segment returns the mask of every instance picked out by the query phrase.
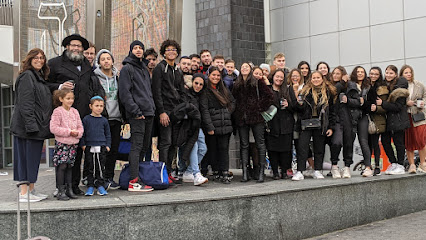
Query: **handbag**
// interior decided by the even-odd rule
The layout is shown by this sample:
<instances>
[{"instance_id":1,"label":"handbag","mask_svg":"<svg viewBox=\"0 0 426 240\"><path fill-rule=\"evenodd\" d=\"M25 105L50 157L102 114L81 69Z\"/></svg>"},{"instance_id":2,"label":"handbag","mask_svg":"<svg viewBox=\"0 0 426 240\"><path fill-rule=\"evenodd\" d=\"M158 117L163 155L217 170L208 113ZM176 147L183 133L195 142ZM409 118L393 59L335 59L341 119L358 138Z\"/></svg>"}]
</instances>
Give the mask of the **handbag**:
<instances>
[{"instance_id":1,"label":"handbag","mask_svg":"<svg viewBox=\"0 0 426 240\"><path fill-rule=\"evenodd\" d=\"M371 118L370 115L366 115L368 116L368 122L369 120L368 127L368 133L371 134L376 134L378 133L378 129L375 123Z\"/></svg>"},{"instance_id":2,"label":"handbag","mask_svg":"<svg viewBox=\"0 0 426 240\"><path fill-rule=\"evenodd\" d=\"M304 130L314 130L321 129L321 117L324 111L324 109L322 109L318 118L313 118L301 120L301 129Z\"/></svg>"},{"instance_id":3,"label":"handbag","mask_svg":"<svg viewBox=\"0 0 426 240\"><path fill-rule=\"evenodd\" d=\"M277 107L274 105L270 105L268 109L265 111L260 113L264 119L266 123L267 122L271 121L277 112ZM256 84L257 97L260 102L259 90L258 87L258 84Z\"/></svg>"},{"instance_id":4,"label":"handbag","mask_svg":"<svg viewBox=\"0 0 426 240\"><path fill-rule=\"evenodd\" d=\"M423 112L421 111L415 114L412 114L412 118L413 122L419 122L425 120L425 116Z\"/></svg>"},{"instance_id":5,"label":"handbag","mask_svg":"<svg viewBox=\"0 0 426 240\"><path fill-rule=\"evenodd\" d=\"M143 161L139 163L139 177L145 185L151 186L156 190L161 190L169 188L168 175L167 170L164 162ZM121 172L119 179L119 184L121 188L127 190L129 185L130 177L130 171L129 164L125 164Z\"/></svg>"},{"instance_id":6,"label":"handbag","mask_svg":"<svg viewBox=\"0 0 426 240\"><path fill-rule=\"evenodd\" d=\"M311 130L320 129L321 127L321 123L320 118L313 118L309 119L301 120L301 126L302 130Z\"/></svg>"}]
</instances>

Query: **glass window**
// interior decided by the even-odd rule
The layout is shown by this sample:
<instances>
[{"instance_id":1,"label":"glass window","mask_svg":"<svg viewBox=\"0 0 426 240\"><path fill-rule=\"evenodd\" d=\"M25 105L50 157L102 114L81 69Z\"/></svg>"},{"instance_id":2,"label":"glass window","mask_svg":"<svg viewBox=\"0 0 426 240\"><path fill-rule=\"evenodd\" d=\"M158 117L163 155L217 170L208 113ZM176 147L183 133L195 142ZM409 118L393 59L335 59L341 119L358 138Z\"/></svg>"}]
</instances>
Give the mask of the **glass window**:
<instances>
[{"instance_id":1,"label":"glass window","mask_svg":"<svg viewBox=\"0 0 426 240\"><path fill-rule=\"evenodd\" d=\"M13 157L12 153L12 149L4 149L4 159L5 167L13 167L12 159Z\"/></svg>"},{"instance_id":2,"label":"glass window","mask_svg":"<svg viewBox=\"0 0 426 240\"><path fill-rule=\"evenodd\" d=\"M12 109L11 107L7 107L3 108L3 126L5 127L10 126L11 119Z\"/></svg>"},{"instance_id":3,"label":"glass window","mask_svg":"<svg viewBox=\"0 0 426 240\"><path fill-rule=\"evenodd\" d=\"M4 147L12 147L12 135L10 133L10 129L6 128L4 128L4 133L3 131L4 135L3 134L4 138Z\"/></svg>"},{"instance_id":4,"label":"glass window","mask_svg":"<svg viewBox=\"0 0 426 240\"><path fill-rule=\"evenodd\" d=\"M7 106L12 105L11 98L11 92L10 88L2 88L3 105L3 106Z\"/></svg>"}]
</instances>

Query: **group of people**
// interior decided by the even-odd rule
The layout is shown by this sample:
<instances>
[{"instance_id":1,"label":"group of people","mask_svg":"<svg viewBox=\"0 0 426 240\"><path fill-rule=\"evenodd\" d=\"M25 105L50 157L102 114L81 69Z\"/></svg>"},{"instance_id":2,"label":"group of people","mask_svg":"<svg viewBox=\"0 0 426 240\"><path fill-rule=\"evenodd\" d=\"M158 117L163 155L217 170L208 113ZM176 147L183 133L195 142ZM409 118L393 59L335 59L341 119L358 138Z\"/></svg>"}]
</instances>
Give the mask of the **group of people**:
<instances>
[{"instance_id":1,"label":"group of people","mask_svg":"<svg viewBox=\"0 0 426 240\"><path fill-rule=\"evenodd\" d=\"M130 123L131 147L128 157L130 171L129 192L152 192L152 187L145 185L139 175L139 161L151 161L152 137L158 136L159 161L166 163L170 186L188 181L198 186L207 183L210 165L214 181L230 184L234 175L229 170L229 145L231 134L238 134L240 141L240 153L243 183L255 178L259 182L265 182L265 163L268 155L274 179L302 180L307 174L317 179L325 178L322 174L325 146L330 145L332 178L351 178L349 166L353 163L353 146L357 135L362 150L365 168L362 176L380 175L380 139L391 163L386 174L405 174L403 165L406 149L411 173L426 172L426 129L425 112L426 90L423 84L415 79L412 66L404 65L400 71L393 65L386 67L384 77L380 67L372 67L368 73L362 66L355 67L350 76L342 65L331 70L326 62L318 63L316 70L312 72L308 62L302 61L295 70L285 67L285 56L282 52L275 55L273 65L263 64L255 66L250 62L244 62L238 70L234 61L220 55L212 56L209 50L203 50L198 54L180 57L181 47L176 41L168 39L162 43L159 52L164 60L157 62L158 54L153 48L146 49L142 42L135 40L130 45L128 56L123 60L121 72L115 68L113 54L107 49L96 51L95 46L76 33L64 38L62 44L65 49L62 55L48 61L42 49L31 49L22 64L22 69L16 82L15 105L11 128L14 138L14 180L19 181L30 181L29 189L23 184L20 199L25 202L28 190L31 201L39 201L48 197L34 190L44 139L55 136L54 162L56 173L57 200L75 199L80 195L92 196L97 188L97 194L106 196L108 190L120 188L114 180L114 169L117 158L121 126L125 123ZM83 152L84 156L83 178L88 185L84 193L79 187ZM343 148L344 169L338 169L339 154ZM293 148L297 156L297 171L292 171ZM414 150L419 150L420 163L417 169L414 160ZM396 149L396 156L391 143L392 139ZM373 152L375 164L370 160Z\"/></svg>"}]
</instances>

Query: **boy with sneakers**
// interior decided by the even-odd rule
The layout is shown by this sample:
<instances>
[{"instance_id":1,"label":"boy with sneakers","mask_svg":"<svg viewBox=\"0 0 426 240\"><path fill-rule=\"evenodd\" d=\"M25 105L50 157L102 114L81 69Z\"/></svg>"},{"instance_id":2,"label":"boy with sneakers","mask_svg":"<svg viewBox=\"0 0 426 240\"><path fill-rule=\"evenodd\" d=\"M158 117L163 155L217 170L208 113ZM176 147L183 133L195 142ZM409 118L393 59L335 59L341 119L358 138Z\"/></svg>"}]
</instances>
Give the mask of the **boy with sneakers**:
<instances>
[{"instance_id":1,"label":"boy with sneakers","mask_svg":"<svg viewBox=\"0 0 426 240\"><path fill-rule=\"evenodd\" d=\"M97 193L102 196L108 194L104 187L104 173L106 158L106 153L110 151L111 143L111 136L109 124L107 119L101 115L104 108L104 99L98 95L91 98L89 106L92 111L92 113L84 117L83 120L84 133L81 141L81 145L85 155L85 161L87 161L88 173L87 180L88 178L88 188L85 194L87 196L92 196L94 193L94 186L98 189Z\"/></svg>"}]
</instances>

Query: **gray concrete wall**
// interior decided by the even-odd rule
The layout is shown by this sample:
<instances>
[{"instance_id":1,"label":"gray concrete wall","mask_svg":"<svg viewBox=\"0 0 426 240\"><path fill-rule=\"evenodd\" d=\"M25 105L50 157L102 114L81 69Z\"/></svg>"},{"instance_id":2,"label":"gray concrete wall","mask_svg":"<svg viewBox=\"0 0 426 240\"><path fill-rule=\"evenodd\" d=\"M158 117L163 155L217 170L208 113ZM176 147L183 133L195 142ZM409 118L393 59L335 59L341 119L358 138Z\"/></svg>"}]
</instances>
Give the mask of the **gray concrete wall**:
<instances>
[{"instance_id":1,"label":"gray concrete wall","mask_svg":"<svg viewBox=\"0 0 426 240\"><path fill-rule=\"evenodd\" d=\"M426 209L424 202L426 198L426 175L404 175L399 177L361 178L354 178L346 180L306 180L301 182L275 181L264 184L247 185L237 188L224 187L223 189L213 191L209 190L177 193L173 196L166 191L156 195L148 194L123 197L120 201L105 199L113 208L92 200L69 201L71 205L79 203L81 210L74 210L67 204L60 208L55 207L36 210L32 213L33 235L44 235L56 240L63 239L230 239L298 239L310 237L333 231L419 211ZM0 212L0 239L16 239L15 213L11 209L3 208Z\"/></svg>"}]
</instances>

